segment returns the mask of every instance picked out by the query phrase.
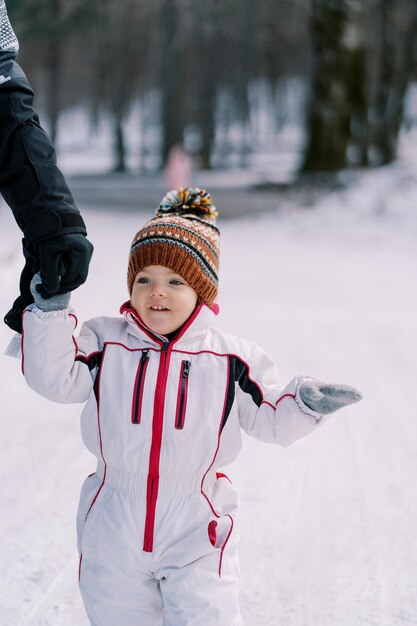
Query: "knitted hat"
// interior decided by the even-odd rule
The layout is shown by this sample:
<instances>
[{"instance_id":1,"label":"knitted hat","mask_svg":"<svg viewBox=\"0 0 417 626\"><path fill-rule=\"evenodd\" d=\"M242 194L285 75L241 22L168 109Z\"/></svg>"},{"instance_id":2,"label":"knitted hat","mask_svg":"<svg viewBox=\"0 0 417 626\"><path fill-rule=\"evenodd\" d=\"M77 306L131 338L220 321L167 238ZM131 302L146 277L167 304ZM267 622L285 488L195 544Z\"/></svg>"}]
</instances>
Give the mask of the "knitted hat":
<instances>
[{"instance_id":1,"label":"knitted hat","mask_svg":"<svg viewBox=\"0 0 417 626\"><path fill-rule=\"evenodd\" d=\"M160 265L168 268L181 275L197 293L199 302L210 306L214 303L218 290L218 276L220 233L215 224L215 219L218 214L209 193L202 188L181 188L170 191L162 200L154 218L145 225L134 237L131 247L128 268L128 290L131 295L135 277L140 270L152 265Z\"/></svg>"}]
</instances>

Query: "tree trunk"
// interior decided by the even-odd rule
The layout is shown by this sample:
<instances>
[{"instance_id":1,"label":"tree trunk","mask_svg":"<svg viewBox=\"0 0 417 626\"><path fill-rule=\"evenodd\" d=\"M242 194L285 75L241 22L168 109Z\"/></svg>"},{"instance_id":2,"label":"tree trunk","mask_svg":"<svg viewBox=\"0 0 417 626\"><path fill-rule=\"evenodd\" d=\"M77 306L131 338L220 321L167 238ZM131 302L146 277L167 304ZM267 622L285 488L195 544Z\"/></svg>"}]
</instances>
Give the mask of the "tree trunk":
<instances>
[{"instance_id":1,"label":"tree trunk","mask_svg":"<svg viewBox=\"0 0 417 626\"><path fill-rule=\"evenodd\" d=\"M183 111L184 107L183 96L185 90L181 88L181 83L180 44L179 11L176 0L166 0L161 6L161 28L163 33L162 68L161 86L162 92L162 166L165 167L170 150L174 145L183 143L184 120Z\"/></svg>"},{"instance_id":2,"label":"tree trunk","mask_svg":"<svg viewBox=\"0 0 417 626\"><path fill-rule=\"evenodd\" d=\"M369 110L369 142L372 153L374 165L388 164L396 159L398 138L403 117L405 96L412 72L415 59L414 51L416 42L417 22L417 0L402 0L399 5L388 0L378 0L373 12L372 17L377 29L376 40L373 52L373 62L370 67Z\"/></svg>"},{"instance_id":3,"label":"tree trunk","mask_svg":"<svg viewBox=\"0 0 417 626\"><path fill-rule=\"evenodd\" d=\"M61 9L61 0L51 0L48 7L51 26L47 37L45 46L46 96L46 109L49 126L49 133L53 144L57 141L58 124L60 109L60 92L61 82L63 53L61 39L62 41L62 33L54 33L53 24L59 21Z\"/></svg>"},{"instance_id":4,"label":"tree trunk","mask_svg":"<svg viewBox=\"0 0 417 626\"><path fill-rule=\"evenodd\" d=\"M115 162L113 170L115 172L126 172L126 161L125 159L126 151L123 128L123 121L121 116L115 115L114 122L114 148Z\"/></svg>"},{"instance_id":5,"label":"tree trunk","mask_svg":"<svg viewBox=\"0 0 417 626\"><path fill-rule=\"evenodd\" d=\"M199 67L199 80L197 84L198 113L197 118L201 136L201 145L198 156L200 169L211 169L211 157L215 139L217 99L221 61L218 22L218 0L207 0L200 6L200 15L201 33Z\"/></svg>"},{"instance_id":6,"label":"tree trunk","mask_svg":"<svg viewBox=\"0 0 417 626\"><path fill-rule=\"evenodd\" d=\"M356 13L354 1L350 0L314 0L311 26L314 62L307 126L307 145L302 170L306 172L329 171L336 171L348 166L348 150L352 135L352 127L355 121L357 126L363 127L366 116L365 95L365 50L362 42L360 16Z\"/></svg>"},{"instance_id":7,"label":"tree trunk","mask_svg":"<svg viewBox=\"0 0 417 626\"><path fill-rule=\"evenodd\" d=\"M209 62L207 65L207 73L204 73L205 81L202 89L200 103L200 117L201 146L199 154L199 163L201 169L211 169L211 156L215 135L215 120L216 98L216 87L212 69Z\"/></svg>"}]
</instances>

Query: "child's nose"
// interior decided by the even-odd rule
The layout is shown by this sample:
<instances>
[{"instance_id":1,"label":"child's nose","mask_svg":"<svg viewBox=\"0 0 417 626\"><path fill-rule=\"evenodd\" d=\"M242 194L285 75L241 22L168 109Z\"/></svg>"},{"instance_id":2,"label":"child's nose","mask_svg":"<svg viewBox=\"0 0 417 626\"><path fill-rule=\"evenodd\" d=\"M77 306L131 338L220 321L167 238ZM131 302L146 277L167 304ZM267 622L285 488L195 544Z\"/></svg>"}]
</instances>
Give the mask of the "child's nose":
<instances>
[{"instance_id":1,"label":"child's nose","mask_svg":"<svg viewBox=\"0 0 417 626\"><path fill-rule=\"evenodd\" d=\"M152 291L151 295L157 297L164 296L167 294L163 285L154 285Z\"/></svg>"}]
</instances>

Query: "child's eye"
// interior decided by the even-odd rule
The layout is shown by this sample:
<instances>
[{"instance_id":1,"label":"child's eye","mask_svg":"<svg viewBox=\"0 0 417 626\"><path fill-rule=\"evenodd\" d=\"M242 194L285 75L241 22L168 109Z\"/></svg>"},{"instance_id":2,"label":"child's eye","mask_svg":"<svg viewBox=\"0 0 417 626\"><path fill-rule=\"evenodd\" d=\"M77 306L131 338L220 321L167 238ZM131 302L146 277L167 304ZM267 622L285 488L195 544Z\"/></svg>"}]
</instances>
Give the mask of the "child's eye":
<instances>
[{"instance_id":1,"label":"child's eye","mask_svg":"<svg viewBox=\"0 0 417 626\"><path fill-rule=\"evenodd\" d=\"M149 282L149 279L146 277L140 277L137 279L137 283L145 283L145 284Z\"/></svg>"},{"instance_id":2,"label":"child's eye","mask_svg":"<svg viewBox=\"0 0 417 626\"><path fill-rule=\"evenodd\" d=\"M172 284L180 285L184 285L185 284L181 281L177 279L173 279L169 282Z\"/></svg>"}]
</instances>

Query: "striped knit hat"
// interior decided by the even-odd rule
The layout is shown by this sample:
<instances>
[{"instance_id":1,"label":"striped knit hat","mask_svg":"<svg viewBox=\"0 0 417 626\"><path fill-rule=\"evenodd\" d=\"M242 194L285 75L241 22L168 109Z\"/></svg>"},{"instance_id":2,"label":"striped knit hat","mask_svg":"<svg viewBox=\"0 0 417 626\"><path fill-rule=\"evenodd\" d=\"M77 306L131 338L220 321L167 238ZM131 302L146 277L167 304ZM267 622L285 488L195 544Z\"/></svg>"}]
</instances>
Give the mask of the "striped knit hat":
<instances>
[{"instance_id":1,"label":"striped knit hat","mask_svg":"<svg viewBox=\"0 0 417 626\"><path fill-rule=\"evenodd\" d=\"M218 214L209 193L202 188L181 188L170 191L162 200L154 218L141 229L134 238L131 247L128 268L128 290L131 295L135 277L140 270L152 265L159 265L167 267L181 275L198 294L198 302L211 306L215 301L218 290L218 277L220 233L215 224L215 219Z\"/></svg>"}]
</instances>

